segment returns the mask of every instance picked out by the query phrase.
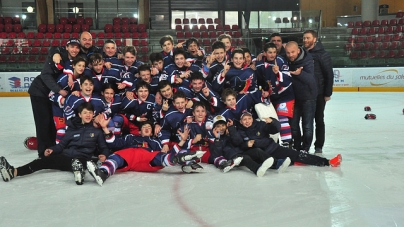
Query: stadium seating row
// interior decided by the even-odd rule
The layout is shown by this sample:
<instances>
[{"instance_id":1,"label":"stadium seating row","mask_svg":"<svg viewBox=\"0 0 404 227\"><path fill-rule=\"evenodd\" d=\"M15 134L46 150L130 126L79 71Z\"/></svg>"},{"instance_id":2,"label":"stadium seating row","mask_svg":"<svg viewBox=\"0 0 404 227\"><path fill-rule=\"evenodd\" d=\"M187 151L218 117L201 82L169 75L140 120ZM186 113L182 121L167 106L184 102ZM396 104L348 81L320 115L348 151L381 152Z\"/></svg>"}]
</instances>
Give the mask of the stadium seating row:
<instances>
[{"instance_id":1,"label":"stadium seating row","mask_svg":"<svg viewBox=\"0 0 404 227\"><path fill-rule=\"evenodd\" d=\"M2 25L4 24L0 24L0 32L8 32L6 33L12 32L16 32L18 33L23 31L22 25L20 24L8 24Z\"/></svg>"},{"instance_id":2,"label":"stadium seating row","mask_svg":"<svg viewBox=\"0 0 404 227\"><path fill-rule=\"evenodd\" d=\"M383 42L398 41L404 41L404 34L396 34L392 35L376 35L360 36L356 36L348 37L348 43L361 43L376 42L380 42L385 41Z\"/></svg>"},{"instance_id":3,"label":"stadium seating row","mask_svg":"<svg viewBox=\"0 0 404 227\"><path fill-rule=\"evenodd\" d=\"M137 24L122 25L122 26L118 24L106 24L104 27L104 31L107 33L112 33L110 32L118 33L123 32L121 33L132 32L138 32L143 33L141 32L146 32L146 28L145 24L141 24L135 25Z\"/></svg>"},{"instance_id":4,"label":"stadium seating row","mask_svg":"<svg viewBox=\"0 0 404 227\"><path fill-rule=\"evenodd\" d=\"M69 24L40 24L38 27L38 32L43 33L49 32L50 33L56 33L54 32L61 33L65 32L69 33L76 32L74 33L79 33L83 31L90 31L90 25L88 24L73 24L75 25Z\"/></svg>"},{"instance_id":5,"label":"stadium seating row","mask_svg":"<svg viewBox=\"0 0 404 227\"><path fill-rule=\"evenodd\" d=\"M238 31L239 29L238 25L225 25L223 26L219 24L215 26L216 25L209 25L207 26L203 24L204 25L176 25L175 28L176 31L217 31Z\"/></svg>"},{"instance_id":6,"label":"stadium seating row","mask_svg":"<svg viewBox=\"0 0 404 227\"><path fill-rule=\"evenodd\" d=\"M385 42L365 43L349 43L345 44L345 47L344 47L346 51L350 51L355 50L353 51L366 50L385 50L389 49L393 50L400 49L404 49L404 42L394 41L392 42Z\"/></svg>"},{"instance_id":7,"label":"stadium seating row","mask_svg":"<svg viewBox=\"0 0 404 227\"><path fill-rule=\"evenodd\" d=\"M62 25L71 24L71 25L78 24L82 25L85 24L91 26L93 25L93 18L89 17L84 18L82 17L75 18L73 17L65 18L67 17L61 17L59 20L59 24L64 24Z\"/></svg>"},{"instance_id":8,"label":"stadium seating row","mask_svg":"<svg viewBox=\"0 0 404 227\"><path fill-rule=\"evenodd\" d=\"M5 24L3 25L12 24L20 24L20 18L18 17L0 17L0 24Z\"/></svg>"},{"instance_id":9,"label":"stadium seating row","mask_svg":"<svg viewBox=\"0 0 404 227\"><path fill-rule=\"evenodd\" d=\"M46 33L36 32L38 33L32 32L26 32L28 33L20 32L19 33L13 32L8 33L4 32L0 32L0 39L53 39L51 38L59 39L79 38L79 33L52 33L48 32ZM148 37L148 33L146 32L138 33L136 32L132 33L126 32L128 33L110 33L98 32L98 34L94 32L90 32L92 36L93 39L99 38L100 39L111 39L115 38L120 39L124 38L124 39L128 38L137 39L147 39Z\"/></svg>"},{"instance_id":10,"label":"stadium seating row","mask_svg":"<svg viewBox=\"0 0 404 227\"><path fill-rule=\"evenodd\" d=\"M195 38L216 38L220 35L226 33L223 31L218 31L220 32L212 31L209 32L205 31L201 32L197 31L192 32L188 31L186 32L176 32L176 37L179 39L187 39L192 37ZM242 35L240 31L236 31L232 32L225 32L230 35L234 38L238 38L242 37Z\"/></svg>"},{"instance_id":11,"label":"stadium seating row","mask_svg":"<svg viewBox=\"0 0 404 227\"><path fill-rule=\"evenodd\" d=\"M389 34L402 33L404 29L402 24L397 26L381 27L375 27L365 28L367 27L359 28L352 28L351 33L353 35L361 35L384 34Z\"/></svg>"},{"instance_id":12,"label":"stadium seating row","mask_svg":"<svg viewBox=\"0 0 404 227\"><path fill-rule=\"evenodd\" d=\"M174 21L176 25L189 25L189 24L193 25L197 24L198 25L203 25L207 24L209 25L218 24L222 24L221 20L218 18L213 18L215 19L209 18L190 18L192 19L186 18L182 19L180 18L176 18Z\"/></svg>"},{"instance_id":13,"label":"stadium seating row","mask_svg":"<svg viewBox=\"0 0 404 227\"><path fill-rule=\"evenodd\" d=\"M364 21L348 22L348 28L360 28L365 27L363 28L376 27L383 27L400 25L404 25L404 18L402 18L397 20L398 19L382 20L373 20L372 22L370 21Z\"/></svg>"},{"instance_id":14,"label":"stadium seating row","mask_svg":"<svg viewBox=\"0 0 404 227\"><path fill-rule=\"evenodd\" d=\"M13 47L17 48L24 47L41 47L62 46L66 45L67 42L69 38L56 39L54 38L52 39L43 39L45 40L37 39L19 39L15 40L9 39L1 39L0 42L0 46L3 47L7 47L11 48ZM149 44L148 40L146 39L140 39L142 40L127 38L129 39L113 39L118 47L129 45L138 46L148 46ZM105 40L100 38L97 40L93 39L93 44L99 46L104 46ZM78 39L78 35L77 33L77 37Z\"/></svg>"},{"instance_id":15,"label":"stadium seating row","mask_svg":"<svg viewBox=\"0 0 404 227\"><path fill-rule=\"evenodd\" d=\"M351 52L349 56L350 59L363 59L382 58L404 58L404 51L403 49L401 50L395 50L383 51L385 50L377 51L365 51L355 52Z\"/></svg>"}]
</instances>

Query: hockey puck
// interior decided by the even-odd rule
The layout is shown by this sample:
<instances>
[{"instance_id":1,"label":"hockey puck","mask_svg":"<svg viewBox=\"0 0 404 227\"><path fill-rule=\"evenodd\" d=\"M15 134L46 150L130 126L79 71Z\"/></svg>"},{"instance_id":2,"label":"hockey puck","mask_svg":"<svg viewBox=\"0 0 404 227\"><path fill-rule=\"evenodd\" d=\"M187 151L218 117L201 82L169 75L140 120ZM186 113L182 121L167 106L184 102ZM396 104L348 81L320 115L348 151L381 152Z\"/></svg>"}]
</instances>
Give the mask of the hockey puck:
<instances>
[{"instance_id":1,"label":"hockey puck","mask_svg":"<svg viewBox=\"0 0 404 227\"><path fill-rule=\"evenodd\" d=\"M364 109L366 111L371 111L371 110L370 106L365 106Z\"/></svg>"},{"instance_id":2,"label":"hockey puck","mask_svg":"<svg viewBox=\"0 0 404 227\"><path fill-rule=\"evenodd\" d=\"M367 120L370 119L376 119L376 115L374 114L366 114L364 118Z\"/></svg>"}]
</instances>

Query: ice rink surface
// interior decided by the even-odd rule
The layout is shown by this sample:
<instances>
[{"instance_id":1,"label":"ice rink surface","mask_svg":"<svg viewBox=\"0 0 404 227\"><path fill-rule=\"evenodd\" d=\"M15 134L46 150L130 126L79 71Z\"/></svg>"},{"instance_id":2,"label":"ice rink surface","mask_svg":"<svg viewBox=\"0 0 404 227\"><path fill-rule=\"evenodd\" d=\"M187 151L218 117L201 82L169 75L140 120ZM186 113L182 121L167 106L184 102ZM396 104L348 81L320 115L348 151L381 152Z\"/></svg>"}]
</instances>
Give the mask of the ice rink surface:
<instances>
[{"instance_id":1,"label":"ice rink surface","mask_svg":"<svg viewBox=\"0 0 404 227\"><path fill-rule=\"evenodd\" d=\"M205 173L189 174L182 173L179 167L167 168L155 173L140 173L136 172L118 173L109 178L102 187L98 186L88 173L83 186L76 186L72 173L49 170L41 171L28 176L15 178L10 182L0 182L0 227L22 227L37 226L43 227L98 226L215 226L219 227L232 226L320 227L335 226L404 226L404 113L404 93L334 93L331 101L327 103L325 114L326 130L326 141L324 149L324 156L330 158L341 152L343 159L342 166L337 168L304 166L291 166L281 175L270 169L264 177L259 178L244 168L234 169L225 174L212 166L204 165ZM26 137L35 135L35 131L29 98L0 98L0 156L5 156L12 166L20 166L36 158L38 152L25 149L23 142ZM377 120L365 120L364 106L370 106Z\"/></svg>"}]
</instances>

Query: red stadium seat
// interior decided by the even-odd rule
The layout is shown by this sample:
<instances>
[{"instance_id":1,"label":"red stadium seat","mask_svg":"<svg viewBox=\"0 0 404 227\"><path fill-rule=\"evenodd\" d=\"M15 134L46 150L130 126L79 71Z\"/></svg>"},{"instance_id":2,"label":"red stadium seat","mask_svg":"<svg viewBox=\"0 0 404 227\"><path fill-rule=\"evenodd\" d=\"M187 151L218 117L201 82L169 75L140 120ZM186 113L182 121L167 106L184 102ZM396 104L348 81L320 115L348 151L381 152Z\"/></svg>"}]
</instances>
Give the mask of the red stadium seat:
<instances>
[{"instance_id":1,"label":"red stadium seat","mask_svg":"<svg viewBox=\"0 0 404 227\"><path fill-rule=\"evenodd\" d=\"M139 36L140 39L147 39L148 37L148 33L146 32L141 32Z\"/></svg>"},{"instance_id":2,"label":"red stadium seat","mask_svg":"<svg viewBox=\"0 0 404 227\"><path fill-rule=\"evenodd\" d=\"M202 32L201 33L201 38L205 39L209 38L209 33L205 31L204 31Z\"/></svg>"},{"instance_id":3,"label":"red stadium seat","mask_svg":"<svg viewBox=\"0 0 404 227\"><path fill-rule=\"evenodd\" d=\"M372 51L368 54L368 58L376 58L377 56L377 55L376 51Z\"/></svg>"},{"instance_id":4,"label":"red stadium seat","mask_svg":"<svg viewBox=\"0 0 404 227\"><path fill-rule=\"evenodd\" d=\"M27 35L27 39L34 39L35 37L35 33L33 32L28 32Z\"/></svg>"},{"instance_id":5,"label":"red stadium seat","mask_svg":"<svg viewBox=\"0 0 404 227\"><path fill-rule=\"evenodd\" d=\"M97 37L100 39L104 39L105 37L105 33L101 31L101 32L98 33Z\"/></svg>"},{"instance_id":6,"label":"red stadium seat","mask_svg":"<svg viewBox=\"0 0 404 227\"><path fill-rule=\"evenodd\" d=\"M394 50L399 48L400 43L398 41L394 41L390 43L389 49Z\"/></svg>"},{"instance_id":7,"label":"red stadium seat","mask_svg":"<svg viewBox=\"0 0 404 227\"><path fill-rule=\"evenodd\" d=\"M51 43L51 41L47 39L48 40L44 40L42 44L43 47L50 47Z\"/></svg>"},{"instance_id":8,"label":"red stadium seat","mask_svg":"<svg viewBox=\"0 0 404 227\"><path fill-rule=\"evenodd\" d=\"M13 29L14 32L18 33L22 31L23 29L22 30L22 25L20 24L14 24Z\"/></svg>"},{"instance_id":9,"label":"red stadium seat","mask_svg":"<svg viewBox=\"0 0 404 227\"><path fill-rule=\"evenodd\" d=\"M194 25L198 24L197 19L195 18L191 18L190 21L190 23Z\"/></svg>"},{"instance_id":10,"label":"red stadium seat","mask_svg":"<svg viewBox=\"0 0 404 227\"><path fill-rule=\"evenodd\" d=\"M104 45L104 40L102 39L98 39L96 43L96 46L102 48Z\"/></svg>"},{"instance_id":11,"label":"red stadium seat","mask_svg":"<svg viewBox=\"0 0 404 227\"><path fill-rule=\"evenodd\" d=\"M384 34L385 32L385 31L384 27L379 27L377 30L377 34Z\"/></svg>"},{"instance_id":12,"label":"red stadium seat","mask_svg":"<svg viewBox=\"0 0 404 227\"><path fill-rule=\"evenodd\" d=\"M133 41L132 39L132 45L135 46L139 46L139 40L134 39Z\"/></svg>"},{"instance_id":13,"label":"red stadium seat","mask_svg":"<svg viewBox=\"0 0 404 227\"><path fill-rule=\"evenodd\" d=\"M55 39L53 40L52 41L51 46L55 47L59 47L61 44L59 39Z\"/></svg>"},{"instance_id":14,"label":"red stadium seat","mask_svg":"<svg viewBox=\"0 0 404 227\"><path fill-rule=\"evenodd\" d=\"M389 23L389 26L396 26L397 24L397 20L395 19L391 19Z\"/></svg>"},{"instance_id":15,"label":"red stadium seat","mask_svg":"<svg viewBox=\"0 0 404 227\"><path fill-rule=\"evenodd\" d=\"M359 30L357 28L353 28L351 31L351 34L354 35L358 35L359 34Z\"/></svg>"},{"instance_id":16,"label":"red stadium seat","mask_svg":"<svg viewBox=\"0 0 404 227\"><path fill-rule=\"evenodd\" d=\"M348 22L347 28L348 27L349 28L353 28L354 26L354 22ZM302 22L306 22L304 21L302 20ZM303 17L302 19L304 19Z\"/></svg>"},{"instance_id":17,"label":"red stadium seat","mask_svg":"<svg viewBox=\"0 0 404 227\"><path fill-rule=\"evenodd\" d=\"M118 39L122 39L123 38L123 34L120 32L116 33L115 34L115 38Z\"/></svg>"},{"instance_id":18,"label":"red stadium seat","mask_svg":"<svg viewBox=\"0 0 404 227\"><path fill-rule=\"evenodd\" d=\"M47 47L43 47L41 48L40 49L40 54L43 55L48 55L49 49Z\"/></svg>"},{"instance_id":19,"label":"red stadium seat","mask_svg":"<svg viewBox=\"0 0 404 227\"><path fill-rule=\"evenodd\" d=\"M184 33L185 38L188 39L192 37L192 33L189 31L188 31Z\"/></svg>"},{"instance_id":20,"label":"red stadium seat","mask_svg":"<svg viewBox=\"0 0 404 227\"><path fill-rule=\"evenodd\" d=\"M395 31L395 27L389 26L385 31L386 34L393 34Z\"/></svg>"},{"instance_id":21,"label":"red stadium seat","mask_svg":"<svg viewBox=\"0 0 404 227\"><path fill-rule=\"evenodd\" d=\"M188 25L190 22L188 18L184 18L183 21L183 23L181 24Z\"/></svg>"},{"instance_id":22,"label":"red stadium seat","mask_svg":"<svg viewBox=\"0 0 404 227\"><path fill-rule=\"evenodd\" d=\"M121 21L122 25L129 25L129 18L125 17L124 17L120 19L122 20Z\"/></svg>"},{"instance_id":23,"label":"red stadium seat","mask_svg":"<svg viewBox=\"0 0 404 227\"><path fill-rule=\"evenodd\" d=\"M117 17L116 17L114 18L113 19L113 25L120 25L121 23L121 19Z\"/></svg>"},{"instance_id":24,"label":"red stadium seat","mask_svg":"<svg viewBox=\"0 0 404 227\"><path fill-rule=\"evenodd\" d=\"M219 24L217 25L216 26L216 31L220 31L223 30L223 26Z\"/></svg>"},{"instance_id":25,"label":"red stadium seat","mask_svg":"<svg viewBox=\"0 0 404 227\"><path fill-rule=\"evenodd\" d=\"M205 24L205 19L203 18L199 18L198 20L198 24L203 25Z\"/></svg>"},{"instance_id":26,"label":"red stadium seat","mask_svg":"<svg viewBox=\"0 0 404 227\"><path fill-rule=\"evenodd\" d=\"M144 54L147 54L149 52L149 48L147 46L143 46L142 48L141 46L140 52Z\"/></svg>"},{"instance_id":27,"label":"red stadium seat","mask_svg":"<svg viewBox=\"0 0 404 227\"><path fill-rule=\"evenodd\" d=\"M191 30L196 31L200 30L198 29L198 25L194 24L193 26L192 24Z\"/></svg>"},{"instance_id":28,"label":"red stadium seat","mask_svg":"<svg viewBox=\"0 0 404 227\"><path fill-rule=\"evenodd\" d=\"M375 36L373 40L373 42L381 42L383 38L383 36L382 36L378 35L380 36Z\"/></svg>"},{"instance_id":29,"label":"red stadium seat","mask_svg":"<svg viewBox=\"0 0 404 227\"><path fill-rule=\"evenodd\" d=\"M182 25L176 25L175 27L175 31L182 31Z\"/></svg>"},{"instance_id":30,"label":"red stadium seat","mask_svg":"<svg viewBox=\"0 0 404 227\"><path fill-rule=\"evenodd\" d=\"M362 59L368 58L368 53L365 51L361 51L359 55L359 58Z\"/></svg>"},{"instance_id":31,"label":"red stadium seat","mask_svg":"<svg viewBox=\"0 0 404 227\"><path fill-rule=\"evenodd\" d=\"M63 33L64 31L64 24L57 24L56 27L56 29L55 29L57 33Z\"/></svg>"},{"instance_id":32,"label":"red stadium seat","mask_svg":"<svg viewBox=\"0 0 404 227\"><path fill-rule=\"evenodd\" d=\"M221 20L219 18L215 18L214 20L214 24L222 24Z\"/></svg>"},{"instance_id":33,"label":"red stadium seat","mask_svg":"<svg viewBox=\"0 0 404 227\"><path fill-rule=\"evenodd\" d=\"M177 18L174 20L175 24L175 25L179 25L182 24L182 20L179 18Z\"/></svg>"},{"instance_id":34,"label":"red stadium seat","mask_svg":"<svg viewBox=\"0 0 404 227\"><path fill-rule=\"evenodd\" d=\"M372 27L379 27L380 25L380 21L378 20L373 20L372 23Z\"/></svg>"},{"instance_id":35,"label":"red stadium seat","mask_svg":"<svg viewBox=\"0 0 404 227\"><path fill-rule=\"evenodd\" d=\"M404 58L404 49L403 49L399 50L399 51L396 56L396 57L400 58Z\"/></svg>"},{"instance_id":36,"label":"red stadium seat","mask_svg":"<svg viewBox=\"0 0 404 227\"><path fill-rule=\"evenodd\" d=\"M351 52L349 56L350 59L358 59L359 57L358 52Z\"/></svg>"},{"instance_id":37,"label":"red stadium seat","mask_svg":"<svg viewBox=\"0 0 404 227\"><path fill-rule=\"evenodd\" d=\"M234 31L238 31L239 29L238 25L232 25L231 30Z\"/></svg>"},{"instance_id":38,"label":"red stadium seat","mask_svg":"<svg viewBox=\"0 0 404 227\"><path fill-rule=\"evenodd\" d=\"M359 33L359 35L366 35L367 33L367 28L360 28Z\"/></svg>"},{"instance_id":39,"label":"red stadium seat","mask_svg":"<svg viewBox=\"0 0 404 227\"><path fill-rule=\"evenodd\" d=\"M389 58L395 58L397 54L397 52L393 50L392 50L388 51L388 52L386 57Z\"/></svg>"},{"instance_id":40,"label":"red stadium seat","mask_svg":"<svg viewBox=\"0 0 404 227\"><path fill-rule=\"evenodd\" d=\"M65 39L70 39L70 33L66 33L66 32L62 34L62 38Z\"/></svg>"},{"instance_id":41,"label":"red stadium seat","mask_svg":"<svg viewBox=\"0 0 404 227\"><path fill-rule=\"evenodd\" d=\"M85 19L82 17L77 18L77 22L76 20L77 24L83 25L81 24L85 24Z\"/></svg>"},{"instance_id":42,"label":"red stadium seat","mask_svg":"<svg viewBox=\"0 0 404 227\"><path fill-rule=\"evenodd\" d=\"M68 20L68 24L69 24L73 25L77 23L77 22L76 18L72 17L69 17Z\"/></svg>"},{"instance_id":43,"label":"red stadium seat","mask_svg":"<svg viewBox=\"0 0 404 227\"><path fill-rule=\"evenodd\" d=\"M66 24L64 28L65 32L68 33L72 33L73 30L73 26L70 24Z\"/></svg>"},{"instance_id":44,"label":"red stadium seat","mask_svg":"<svg viewBox=\"0 0 404 227\"><path fill-rule=\"evenodd\" d=\"M17 35L15 32L11 32L8 34L8 38L11 39L16 39Z\"/></svg>"},{"instance_id":45,"label":"red stadium seat","mask_svg":"<svg viewBox=\"0 0 404 227\"><path fill-rule=\"evenodd\" d=\"M81 24L74 24L73 27L73 32L76 33L80 33L81 31Z\"/></svg>"},{"instance_id":46,"label":"red stadium seat","mask_svg":"<svg viewBox=\"0 0 404 227\"><path fill-rule=\"evenodd\" d=\"M401 18L400 20L399 18L398 25L404 25L404 18Z\"/></svg>"},{"instance_id":47,"label":"red stadium seat","mask_svg":"<svg viewBox=\"0 0 404 227\"><path fill-rule=\"evenodd\" d=\"M60 33L54 33L53 38L56 39L62 39L62 34Z\"/></svg>"},{"instance_id":48,"label":"red stadium seat","mask_svg":"<svg viewBox=\"0 0 404 227\"><path fill-rule=\"evenodd\" d=\"M68 22L67 18L63 17L59 19L59 24L60 24L64 25L68 23Z\"/></svg>"},{"instance_id":49,"label":"red stadium seat","mask_svg":"<svg viewBox=\"0 0 404 227\"><path fill-rule=\"evenodd\" d=\"M390 42L392 38L392 36L390 35L387 35L383 36L383 37L382 41L385 42Z\"/></svg>"},{"instance_id":50,"label":"red stadium seat","mask_svg":"<svg viewBox=\"0 0 404 227\"><path fill-rule=\"evenodd\" d=\"M34 41L32 45L34 47L38 47L42 46L42 41L38 39L34 40Z\"/></svg>"},{"instance_id":51,"label":"red stadium seat","mask_svg":"<svg viewBox=\"0 0 404 227\"><path fill-rule=\"evenodd\" d=\"M389 49L390 43L388 42L382 42L382 44L380 48L382 50L384 50Z\"/></svg>"},{"instance_id":52,"label":"red stadium seat","mask_svg":"<svg viewBox=\"0 0 404 227\"><path fill-rule=\"evenodd\" d=\"M127 24L123 25L122 25L121 29L122 33L126 33L129 32L129 25Z\"/></svg>"},{"instance_id":53,"label":"red stadium seat","mask_svg":"<svg viewBox=\"0 0 404 227\"><path fill-rule=\"evenodd\" d=\"M396 26L396 28L394 32L395 33L403 33L403 26Z\"/></svg>"},{"instance_id":54,"label":"red stadium seat","mask_svg":"<svg viewBox=\"0 0 404 227\"><path fill-rule=\"evenodd\" d=\"M105 34L106 33L111 33L113 30L113 25L111 24L106 24L104 27Z\"/></svg>"},{"instance_id":55,"label":"red stadium seat","mask_svg":"<svg viewBox=\"0 0 404 227\"><path fill-rule=\"evenodd\" d=\"M371 21L364 21L363 23L363 27L370 27L371 25Z\"/></svg>"},{"instance_id":56,"label":"red stadium seat","mask_svg":"<svg viewBox=\"0 0 404 227\"><path fill-rule=\"evenodd\" d=\"M25 39L26 35L24 32L20 32L19 34L18 32L17 38L20 39Z\"/></svg>"},{"instance_id":57,"label":"red stadium seat","mask_svg":"<svg viewBox=\"0 0 404 227\"><path fill-rule=\"evenodd\" d=\"M114 37L114 33L110 32L112 33L106 33L106 34L105 38L108 39L113 39Z\"/></svg>"},{"instance_id":58,"label":"red stadium seat","mask_svg":"<svg viewBox=\"0 0 404 227\"><path fill-rule=\"evenodd\" d=\"M47 27L47 32L52 33L56 32L55 31L55 25L53 24L48 24Z\"/></svg>"},{"instance_id":59,"label":"red stadium seat","mask_svg":"<svg viewBox=\"0 0 404 227\"><path fill-rule=\"evenodd\" d=\"M372 35L376 34L376 28L374 27L370 27L368 31L369 36L370 35Z\"/></svg>"},{"instance_id":60,"label":"red stadium seat","mask_svg":"<svg viewBox=\"0 0 404 227\"><path fill-rule=\"evenodd\" d=\"M148 41L146 40L140 40L140 45L143 46L148 46Z\"/></svg>"},{"instance_id":61,"label":"red stadium seat","mask_svg":"<svg viewBox=\"0 0 404 227\"><path fill-rule=\"evenodd\" d=\"M123 46L122 41L120 39L116 39L118 40L115 40L116 46L119 47Z\"/></svg>"},{"instance_id":62,"label":"red stadium seat","mask_svg":"<svg viewBox=\"0 0 404 227\"><path fill-rule=\"evenodd\" d=\"M132 24L137 24L137 18L132 17L130 18L129 19L129 23Z\"/></svg>"},{"instance_id":63,"label":"red stadium seat","mask_svg":"<svg viewBox=\"0 0 404 227\"><path fill-rule=\"evenodd\" d=\"M38 60L37 61L41 63L44 63L46 61L46 57L48 57L44 55L40 55L39 57L38 55Z\"/></svg>"},{"instance_id":64,"label":"red stadium seat","mask_svg":"<svg viewBox=\"0 0 404 227\"><path fill-rule=\"evenodd\" d=\"M116 33L120 33L121 31L121 26L117 24L114 24L113 27L113 32Z\"/></svg>"},{"instance_id":65,"label":"red stadium seat","mask_svg":"<svg viewBox=\"0 0 404 227\"><path fill-rule=\"evenodd\" d=\"M387 28L388 24L388 20L382 20L380 26L386 26Z\"/></svg>"},{"instance_id":66,"label":"red stadium seat","mask_svg":"<svg viewBox=\"0 0 404 227\"><path fill-rule=\"evenodd\" d=\"M369 43L373 42L373 37L372 36L368 36L365 38L365 42Z\"/></svg>"},{"instance_id":67,"label":"red stadium seat","mask_svg":"<svg viewBox=\"0 0 404 227\"><path fill-rule=\"evenodd\" d=\"M39 48L37 47L32 47L30 51L30 55L38 55L39 53Z\"/></svg>"},{"instance_id":68,"label":"red stadium seat","mask_svg":"<svg viewBox=\"0 0 404 227\"><path fill-rule=\"evenodd\" d=\"M191 29L189 24L185 24L183 28L184 31L190 31Z\"/></svg>"},{"instance_id":69,"label":"red stadium seat","mask_svg":"<svg viewBox=\"0 0 404 227\"><path fill-rule=\"evenodd\" d=\"M136 32L137 32L137 25L135 24L130 24L129 27L129 32L133 33ZM182 31L182 28L181 29Z\"/></svg>"},{"instance_id":70,"label":"red stadium seat","mask_svg":"<svg viewBox=\"0 0 404 227\"><path fill-rule=\"evenodd\" d=\"M192 33L192 37L197 38L195 39L199 39L201 36L199 31L195 31Z\"/></svg>"},{"instance_id":71,"label":"red stadium seat","mask_svg":"<svg viewBox=\"0 0 404 227\"><path fill-rule=\"evenodd\" d=\"M7 33L9 33L13 31L13 25L11 24L6 24L4 27L4 31Z\"/></svg>"},{"instance_id":72,"label":"red stadium seat","mask_svg":"<svg viewBox=\"0 0 404 227\"><path fill-rule=\"evenodd\" d=\"M202 24L204 25L200 25L199 30L202 31L207 31L207 29L206 25Z\"/></svg>"},{"instance_id":73,"label":"red stadium seat","mask_svg":"<svg viewBox=\"0 0 404 227\"><path fill-rule=\"evenodd\" d=\"M85 24L91 26L93 25L93 19L90 17L86 17L85 20Z\"/></svg>"},{"instance_id":74,"label":"red stadium seat","mask_svg":"<svg viewBox=\"0 0 404 227\"><path fill-rule=\"evenodd\" d=\"M362 22L360 21L356 21L354 27L359 28L363 27L362 26Z\"/></svg>"},{"instance_id":75,"label":"red stadium seat","mask_svg":"<svg viewBox=\"0 0 404 227\"><path fill-rule=\"evenodd\" d=\"M90 25L86 24L81 24L81 28L82 32L87 31L89 32L90 30Z\"/></svg>"},{"instance_id":76,"label":"red stadium seat","mask_svg":"<svg viewBox=\"0 0 404 227\"><path fill-rule=\"evenodd\" d=\"M231 26L229 25L224 25L223 30L229 32L227 31L231 31Z\"/></svg>"},{"instance_id":77,"label":"red stadium seat","mask_svg":"<svg viewBox=\"0 0 404 227\"><path fill-rule=\"evenodd\" d=\"M13 24L13 21L11 17L4 17L3 21L4 19L4 22L5 26L7 24Z\"/></svg>"},{"instance_id":78,"label":"red stadium seat","mask_svg":"<svg viewBox=\"0 0 404 227\"><path fill-rule=\"evenodd\" d=\"M133 33L132 34L132 38L135 39L139 39L139 33L135 32Z\"/></svg>"},{"instance_id":79,"label":"red stadium seat","mask_svg":"<svg viewBox=\"0 0 404 227\"><path fill-rule=\"evenodd\" d=\"M79 39L79 33L72 33L71 38L78 39Z\"/></svg>"}]
</instances>

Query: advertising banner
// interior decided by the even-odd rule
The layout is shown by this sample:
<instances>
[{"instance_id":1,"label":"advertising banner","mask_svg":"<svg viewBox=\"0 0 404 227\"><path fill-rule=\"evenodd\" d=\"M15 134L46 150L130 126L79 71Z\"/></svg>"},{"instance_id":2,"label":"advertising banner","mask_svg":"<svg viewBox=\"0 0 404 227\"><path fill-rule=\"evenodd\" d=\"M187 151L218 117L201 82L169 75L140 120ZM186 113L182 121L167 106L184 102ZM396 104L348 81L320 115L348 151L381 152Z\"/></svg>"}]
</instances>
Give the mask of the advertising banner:
<instances>
[{"instance_id":1,"label":"advertising banner","mask_svg":"<svg viewBox=\"0 0 404 227\"><path fill-rule=\"evenodd\" d=\"M0 92L27 92L32 82L35 78L40 72L3 72L1 73L0 74Z\"/></svg>"}]
</instances>

